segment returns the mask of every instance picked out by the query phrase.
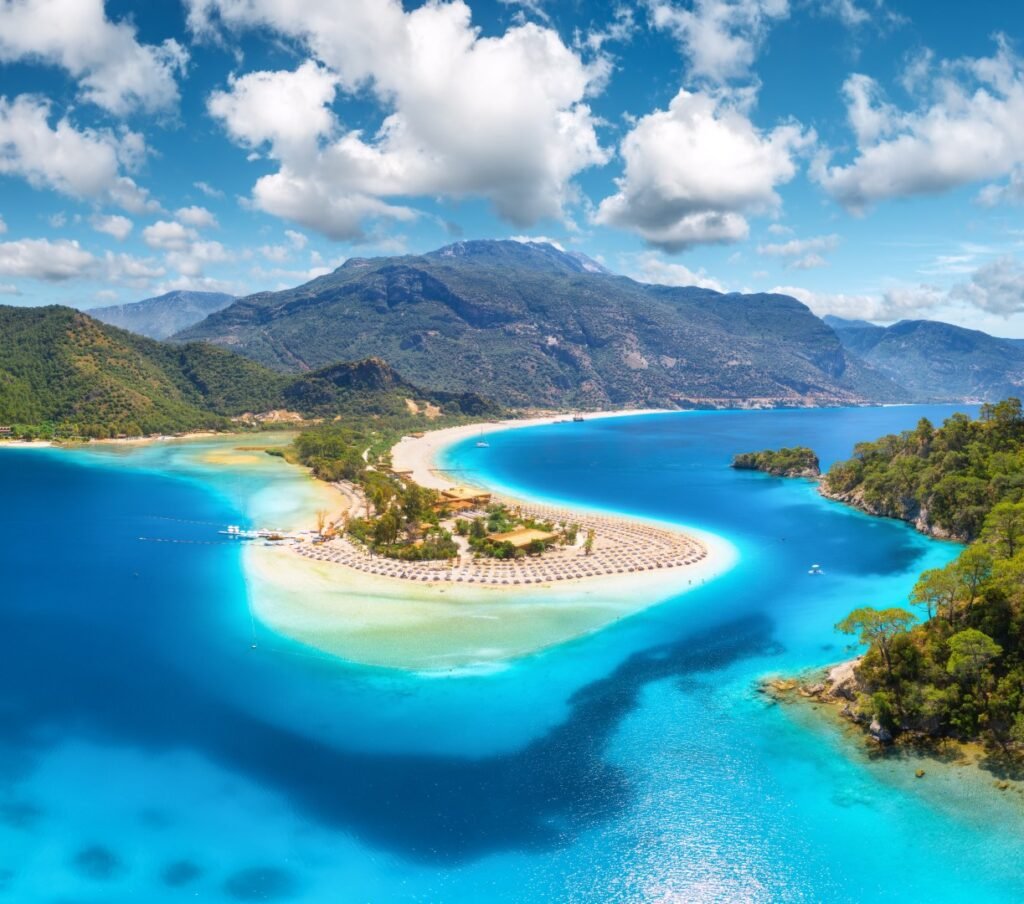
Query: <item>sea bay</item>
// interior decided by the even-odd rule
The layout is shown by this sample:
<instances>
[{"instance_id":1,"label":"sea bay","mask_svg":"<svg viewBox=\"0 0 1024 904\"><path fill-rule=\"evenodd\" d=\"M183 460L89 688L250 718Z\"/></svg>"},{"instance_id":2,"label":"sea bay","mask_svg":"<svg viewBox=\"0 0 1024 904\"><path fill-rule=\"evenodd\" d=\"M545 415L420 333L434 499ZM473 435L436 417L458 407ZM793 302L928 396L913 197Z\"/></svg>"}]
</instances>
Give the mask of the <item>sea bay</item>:
<instances>
[{"instance_id":1,"label":"sea bay","mask_svg":"<svg viewBox=\"0 0 1024 904\"><path fill-rule=\"evenodd\" d=\"M854 442L948 415L952 407L910 406L894 408L697 412L563 424L495 434L483 450L470 441L448 451L443 466L517 494L691 525L724 536L740 550L738 566L699 589L490 674L446 677L353 666L277 635L251 618L241 550L217 534L222 525L288 515L316 486L269 455L247 468L218 456L226 441L95 449L3 451L0 478L8 515L0 625L0 756L0 895L12 901L207 900L862 900L1017 900L1024 885L1006 866L1022 853L1020 803L978 781L947 781L940 770L915 784L910 763L872 761L830 725L794 716L756 693L757 679L834 662L851 652L832 625L855 605L903 601L918 572L953 558L958 547L929 540L900 524L872 519L821 499L809 483L734 472L727 465L736 452L800 443L814 447L826 463L849 454ZM807 575L811 562L821 562L825 575Z\"/></svg>"}]
</instances>

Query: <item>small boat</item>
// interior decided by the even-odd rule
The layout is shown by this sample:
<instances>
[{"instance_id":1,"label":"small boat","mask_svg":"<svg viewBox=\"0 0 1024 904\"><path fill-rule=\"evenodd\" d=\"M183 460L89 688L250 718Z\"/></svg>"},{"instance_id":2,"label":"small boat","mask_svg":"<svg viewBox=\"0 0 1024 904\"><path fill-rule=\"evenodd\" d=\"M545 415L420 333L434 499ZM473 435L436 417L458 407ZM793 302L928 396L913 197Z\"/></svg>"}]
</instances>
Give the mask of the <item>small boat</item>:
<instances>
[{"instance_id":1,"label":"small boat","mask_svg":"<svg viewBox=\"0 0 1024 904\"><path fill-rule=\"evenodd\" d=\"M488 443L484 441L479 441L475 444L477 448L489 448L489 443Z\"/></svg>"},{"instance_id":2,"label":"small boat","mask_svg":"<svg viewBox=\"0 0 1024 904\"><path fill-rule=\"evenodd\" d=\"M811 565L810 569L808 570L808 574L813 575L819 575L824 573L819 564L816 563Z\"/></svg>"},{"instance_id":3,"label":"small boat","mask_svg":"<svg viewBox=\"0 0 1024 904\"><path fill-rule=\"evenodd\" d=\"M578 414L573 416L572 421L575 422L584 422L585 418L581 415Z\"/></svg>"}]
</instances>

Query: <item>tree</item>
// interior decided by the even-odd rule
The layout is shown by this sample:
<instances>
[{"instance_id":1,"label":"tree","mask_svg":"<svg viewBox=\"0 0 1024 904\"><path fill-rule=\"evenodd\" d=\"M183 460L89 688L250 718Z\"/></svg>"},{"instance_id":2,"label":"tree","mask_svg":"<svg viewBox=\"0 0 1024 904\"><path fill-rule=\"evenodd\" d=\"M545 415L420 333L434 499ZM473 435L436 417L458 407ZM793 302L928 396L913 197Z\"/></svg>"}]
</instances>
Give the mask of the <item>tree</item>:
<instances>
[{"instance_id":1,"label":"tree","mask_svg":"<svg viewBox=\"0 0 1024 904\"><path fill-rule=\"evenodd\" d=\"M421 522L431 513L431 507L435 496L433 492L414 483L410 483L405 489L402 508L407 519L412 522Z\"/></svg>"},{"instance_id":2,"label":"tree","mask_svg":"<svg viewBox=\"0 0 1024 904\"><path fill-rule=\"evenodd\" d=\"M860 642L877 649L883 658L889 682L893 684L892 655L892 642L897 635L907 632L917 620L913 614L901 608L894 607L881 610L870 607L864 607L854 610L835 627L844 634L857 635Z\"/></svg>"},{"instance_id":3,"label":"tree","mask_svg":"<svg viewBox=\"0 0 1024 904\"><path fill-rule=\"evenodd\" d=\"M994 404L986 404L981 407L980 419L988 431L1002 444L1010 444L1020 439L1024 428L1024 414L1020 399L1011 397Z\"/></svg>"},{"instance_id":4,"label":"tree","mask_svg":"<svg viewBox=\"0 0 1024 904\"><path fill-rule=\"evenodd\" d=\"M910 599L912 603L924 606L929 620L937 615L944 612L948 623L953 623L957 594L960 589L960 582L951 568L947 567L939 569L931 569L923 572L912 590Z\"/></svg>"},{"instance_id":5,"label":"tree","mask_svg":"<svg viewBox=\"0 0 1024 904\"><path fill-rule=\"evenodd\" d=\"M914 430L910 435L914 445L916 454L923 456L927 455L930 449L931 444L935 434L935 428L929 419L922 417L918 422Z\"/></svg>"},{"instance_id":6,"label":"tree","mask_svg":"<svg viewBox=\"0 0 1024 904\"><path fill-rule=\"evenodd\" d=\"M966 549L955 562L952 569L954 575L962 587L967 610L973 606L982 588L992 576L993 560L988 548L981 544L974 544Z\"/></svg>"},{"instance_id":7,"label":"tree","mask_svg":"<svg viewBox=\"0 0 1024 904\"><path fill-rule=\"evenodd\" d=\"M989 636L974 628L968 628L949 637L950 654L947 664L947 671L952 675L971 684L978 684L981 677L987 670L990 663L1002 654L1002 648Z\"/></svg>"},{"instance_id":8,"label":"tree","mask_svg":"<svg viewBox=\"0 0 1024 904\"><path fill-rule=\"evenodd\" d=\"M985 521L981 537L993 546L998 555L1005 558L1012 558L1024 542L1024 503L1006 501L994 505Z\"/></svg>"},{"instance_id":9,"label":"tree","mask_svg":"<svg viewBox=\"0 0 1024 904\"><path fill-rule=\"evenodd\" d=\"M374 526L374 540L377 545L386 546L393 545L397 540L401 524L399 515L395 512L389 511L383 514L377 521Z\"/></svg>"},{"instance_id":10,"label":"tree","mask_svg":"<svg viewBox=\"0 0 1024 904\"><path fill-rule=\"evenodd\" d=\"M583 546L586 555L590 555L593 550L595 539L595 531L592 529L588 529L586 537Z\"/></svg>"},{"instance_id":11,"label":"tree","mask_svg":"<svg viewBox=\"0 0 1024 904\"><path fill-rule=\"evenodd\" d=\"M1024 712L1022 712L1017 714L1010 732L1011 741L1012 740L1020 744L1024 745Z\"/></svg>"}]
</instances>

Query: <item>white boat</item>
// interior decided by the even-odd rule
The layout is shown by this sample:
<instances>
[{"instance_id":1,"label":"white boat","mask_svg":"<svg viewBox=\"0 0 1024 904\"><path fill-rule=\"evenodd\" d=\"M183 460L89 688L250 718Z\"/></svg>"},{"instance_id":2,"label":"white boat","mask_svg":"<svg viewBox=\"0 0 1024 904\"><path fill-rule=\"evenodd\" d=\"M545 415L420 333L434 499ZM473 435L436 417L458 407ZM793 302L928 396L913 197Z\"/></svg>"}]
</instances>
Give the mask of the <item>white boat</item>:
<instances>
[{"instance_id":1,"label":"white boat","mask_svg":"<svg viewBox=\"0 0 1024 904\"><path fill-rule=\"evenodd\" d=\"M475 444L477 448L489 448L489 443L488 443L484 441L479 441Z\"/></svg>"},{"instance_id":2,"label":"white boat","mask_svg":"<svg viewBox=\"0 0 1024 904\"><path fill-rule=\"evenodd\" d=\"M808 571L808 574L815 575L824 574L824 573L819 564L815 563L810 568Z\"/></svg>"}]
</instances>

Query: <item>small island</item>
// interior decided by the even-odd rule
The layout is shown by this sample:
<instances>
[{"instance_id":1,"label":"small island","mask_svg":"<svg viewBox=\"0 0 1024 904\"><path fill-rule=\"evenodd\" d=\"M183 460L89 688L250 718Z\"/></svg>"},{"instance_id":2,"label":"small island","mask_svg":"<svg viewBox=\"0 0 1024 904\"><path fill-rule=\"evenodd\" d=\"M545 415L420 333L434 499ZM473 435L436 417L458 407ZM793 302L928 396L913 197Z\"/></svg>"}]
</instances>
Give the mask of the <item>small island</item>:
<instances>
[{"instance_id":1,"label":"small island","mask_svg":"<svg viewBox=\"0 0 1024 904\"><path fill-rule=\"evenodd\" d=\"M820 464L817 455L808 447L791 447L777 450L767 450L738 454L733 458L732 467L738 470L757 470L774 476L815 479L820 476Z\"/></svg>"}]
</instances>

